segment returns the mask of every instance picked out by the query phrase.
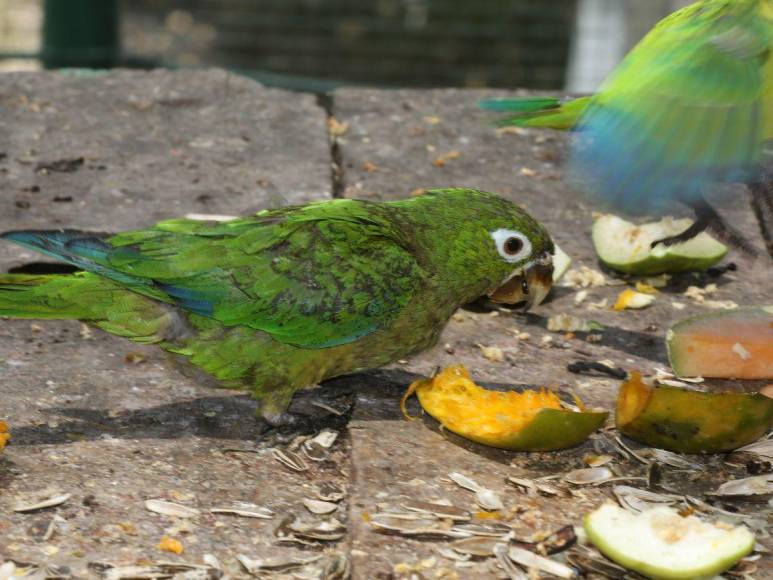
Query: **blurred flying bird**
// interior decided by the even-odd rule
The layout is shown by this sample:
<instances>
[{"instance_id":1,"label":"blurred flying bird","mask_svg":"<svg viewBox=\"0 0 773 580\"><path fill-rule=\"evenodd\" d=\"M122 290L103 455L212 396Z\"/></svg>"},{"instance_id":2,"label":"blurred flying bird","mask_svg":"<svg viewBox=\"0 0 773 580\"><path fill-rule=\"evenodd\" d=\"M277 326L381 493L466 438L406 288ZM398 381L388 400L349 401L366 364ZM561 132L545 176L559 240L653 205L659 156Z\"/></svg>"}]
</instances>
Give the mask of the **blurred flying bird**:
<instances>
[{"instance_id":1,"label":"blurred flying bird","mask_svg":"<svg viewBox=\"0 0 773 580\"><path fill-rule=\"evenodd\" d=\"M482 108L509 113L498 124L576 131L571 148L569 175L593 199L612 209L641 215L667 213L677 200L693 208L697 218L693 226L681 234L661 241L667 245L684 241L709 228L722 239L754 254L746 239L727 224L703 196L706 185L719 182L743 182L750 186L763 233L773 228L773 174L763 168L763 146L773 138L773 0L702 0L675 12L659 22L627 56L593 96L563 101L553 98L504 99L483 101ZM768 238L769 249L773 256L773 246Z\"/></svg>"}]
</instances>

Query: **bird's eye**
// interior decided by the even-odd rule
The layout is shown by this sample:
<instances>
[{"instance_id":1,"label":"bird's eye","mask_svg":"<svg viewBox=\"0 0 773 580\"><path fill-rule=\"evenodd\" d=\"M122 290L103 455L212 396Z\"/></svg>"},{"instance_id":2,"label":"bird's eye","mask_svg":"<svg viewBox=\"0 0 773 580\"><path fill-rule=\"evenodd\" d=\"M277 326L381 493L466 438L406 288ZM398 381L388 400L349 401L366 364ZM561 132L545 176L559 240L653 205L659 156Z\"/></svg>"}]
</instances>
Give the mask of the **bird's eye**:
<instances>
[{"instance_id":1,"label":"bird's eye","mask_svg":"<svg viewBox=\"0 0 773 580\"><path fill-rule=\"evenodd\" d=\"M505 241L504 248L506 253L510 255L517 255L523 247L523 241L516 237L510 237Z\"/></svg>"},{"instance_id":2,"label":"bird's eye","mask_svg":"<svg viewBox=\"0 0 773 580\"><path fill-rule=\"evenodd\" d=\"M517 231L502 228L490 233L496 245L497 250L501 257L505 259L507 262L514 263L528 258L532 251L531 243L525 235Z\"/></svg>"}]
</instances>

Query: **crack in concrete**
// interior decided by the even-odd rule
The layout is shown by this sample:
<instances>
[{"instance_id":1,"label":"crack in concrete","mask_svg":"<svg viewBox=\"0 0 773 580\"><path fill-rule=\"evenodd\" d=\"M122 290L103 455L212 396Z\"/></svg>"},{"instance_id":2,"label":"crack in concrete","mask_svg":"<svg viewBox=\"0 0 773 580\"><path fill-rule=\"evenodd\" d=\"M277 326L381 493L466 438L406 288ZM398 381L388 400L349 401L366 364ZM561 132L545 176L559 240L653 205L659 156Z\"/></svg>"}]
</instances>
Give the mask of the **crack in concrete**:
<instances>
[{"instance_id":1,"label":"crack in concrete","mask_svg":"<svg viewBox=\"0 0 773 580\"><path fill-rule=\"evenodd\" d=\"M327 118L328 133L327 135L330 149L331 177L331 195L335 199L344 197L345 183L345 176L342 153L336 136L330 132L331 121L335 119L333 110L334 106L334 96L330 93L324 93L316 95L318 105L325 111Z\"/></svg>"}]
</instances>

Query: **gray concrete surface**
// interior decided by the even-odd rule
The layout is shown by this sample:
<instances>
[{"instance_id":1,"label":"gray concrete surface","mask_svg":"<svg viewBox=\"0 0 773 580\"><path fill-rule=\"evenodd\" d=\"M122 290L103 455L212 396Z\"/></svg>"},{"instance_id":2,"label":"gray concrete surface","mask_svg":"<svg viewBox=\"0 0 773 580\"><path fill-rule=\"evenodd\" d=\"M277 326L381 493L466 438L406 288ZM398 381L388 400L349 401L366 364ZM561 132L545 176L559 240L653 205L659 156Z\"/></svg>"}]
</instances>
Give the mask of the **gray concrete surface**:
<instances>
[{"instance_id":1,"label":"gray concrete surface","mask_svg":"<svg viewBox=\"0 0 773 580\"><path fill-rule=\"evenodd\" d=\"M568 361L608 359L625 368L648 371L667 364L662 334L674 320L709 309L682 294L689 285L718 284L710 299L750 304L771 300L772 264L732 255L740 269L716 278L690 274L674 277L649 310L618 312L590 305L606 299L609 306L623 286L590 287L585 302L576 305L576 288L556 287L549 302L528 315L467 308L452 319L436 348L383 370L346 377L298 395L295 410L354 405L352 418L321 462L306 459L307 469L297 472L281 464L263 443L252 400L240 393L206 388L177 373L156 348L137 346L74 322L0 321L0 417L11 423L12 442L0 455L0 559L63 566L78 578L105 574L103 564L148 566L164 562L202 564L206 555L216 556L229 577L247 577L236 557L314 559L304 566L272 572L275 577L336 577L322 572L345 555L355 578L503 578L492 558L457 562L442 555L449 539L404 537L377 531L370 522L374 513L400 508L407 500L448 501L487 523L473 496L446 478L451 471L461 472L498 493L506 508L494 517L512 526L520 540L579 523L582 515L610 495L609 484L588 489L560 484L562 496L526 495L505 481L508 476L551 477L582 466L587 453L611 453L621 474L642 478L645 468L615 452L609 427L577 449L547 454L519 454L482 448L440 431L432 420L406 422L399 413L399 397L412 380L441 366L462 361L484 385L547 385L578 392L586 402L612 409L618 383L612 379L569 374ZM333 95L337 143L331 148L325 111L309 96L266 89L224 72L121 72L79 78L52 73L0 75L0 228L69 227L121 230L188 213L248 213L264 207L343 195L371 199L393 199L422 188L465 185L496 191L520 203L545 222L560 245L581 265L598 268L589 237L592 213L562 181L563 136L551 133L495 131L476 107L481 91L384 91L344 88ZM326 540L287 537L293 521L313 518L302 502L335 485L346 495L332 515L313 517L343 530ZM712 456L698 475L664 468L663 484L670 489L699 493L746 472ZM603 332L569 334L548 332L547 319L562 312L603 323ZM239 501L273 510L272 520L210 514L209 508L234 506ZM147 511L147 499L164 499L201 510L190 520ZM6 243L0 247L0 271L43 259ZM63 505L30 513L13 512L18 503L64 493L72 495ZM740 202L729 210L749 235L758 237L750 211ZM158 549L164 535L180 540L185 551L178 556ZM482 346L501 349L501 357L485 357ZM761 571L770 570L770 557L755 564ZM297 450L300 440L278 447Z\"/></svg>"}]
</instances>

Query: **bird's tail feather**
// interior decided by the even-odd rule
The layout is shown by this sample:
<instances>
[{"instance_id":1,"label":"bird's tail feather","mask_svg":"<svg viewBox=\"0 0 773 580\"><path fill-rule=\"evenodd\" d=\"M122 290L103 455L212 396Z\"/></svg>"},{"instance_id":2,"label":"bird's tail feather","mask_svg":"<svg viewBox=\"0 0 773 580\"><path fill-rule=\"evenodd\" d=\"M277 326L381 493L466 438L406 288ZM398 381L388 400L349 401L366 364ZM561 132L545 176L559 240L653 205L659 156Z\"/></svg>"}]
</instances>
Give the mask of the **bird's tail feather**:
<instances>
[{"instance_id":1,"label":"bird's tail feather","mask_svg":"<svg viewBox=\"0 0 773 580\"><path fill-rule=\"evenodd\" d=\"M79 272L74 274L58 275L0 274L0 317L32 319L75 319L89 322L109 332L137 342L154 343L164 340L167 331L177 320L175 312L162 303L131 291L110 280L91 273Z\"/></svg>"},{"instance_id":2,"label":"bird's tail feather","mask_svg":"<svg viewBox=\"0 0 773 580\"><path fill-rule=\"evenodd\" d=\"M16 318L81 319L91 318L93 305L86 301L77 299L93 282L90 278L79 274L69 275L46 275L0 274L0 316Z\"/></svg>"},{"instance_id":3,"label":"bird's tail feather","mask_svg":"<svg viewBox=\"0 0 773 580\"><path fill-rule=\"evenodd\" d=\"M509 114L494 122L500 126L509 126L547 128L559 130L571 130L578 124L581 117L590 102L591 97L585 97L563 101L557 98L547 97L527 97L523 98L493 99L481 101L480 108L487 110L505 112Z\"/></svg>"}]
</instances>

